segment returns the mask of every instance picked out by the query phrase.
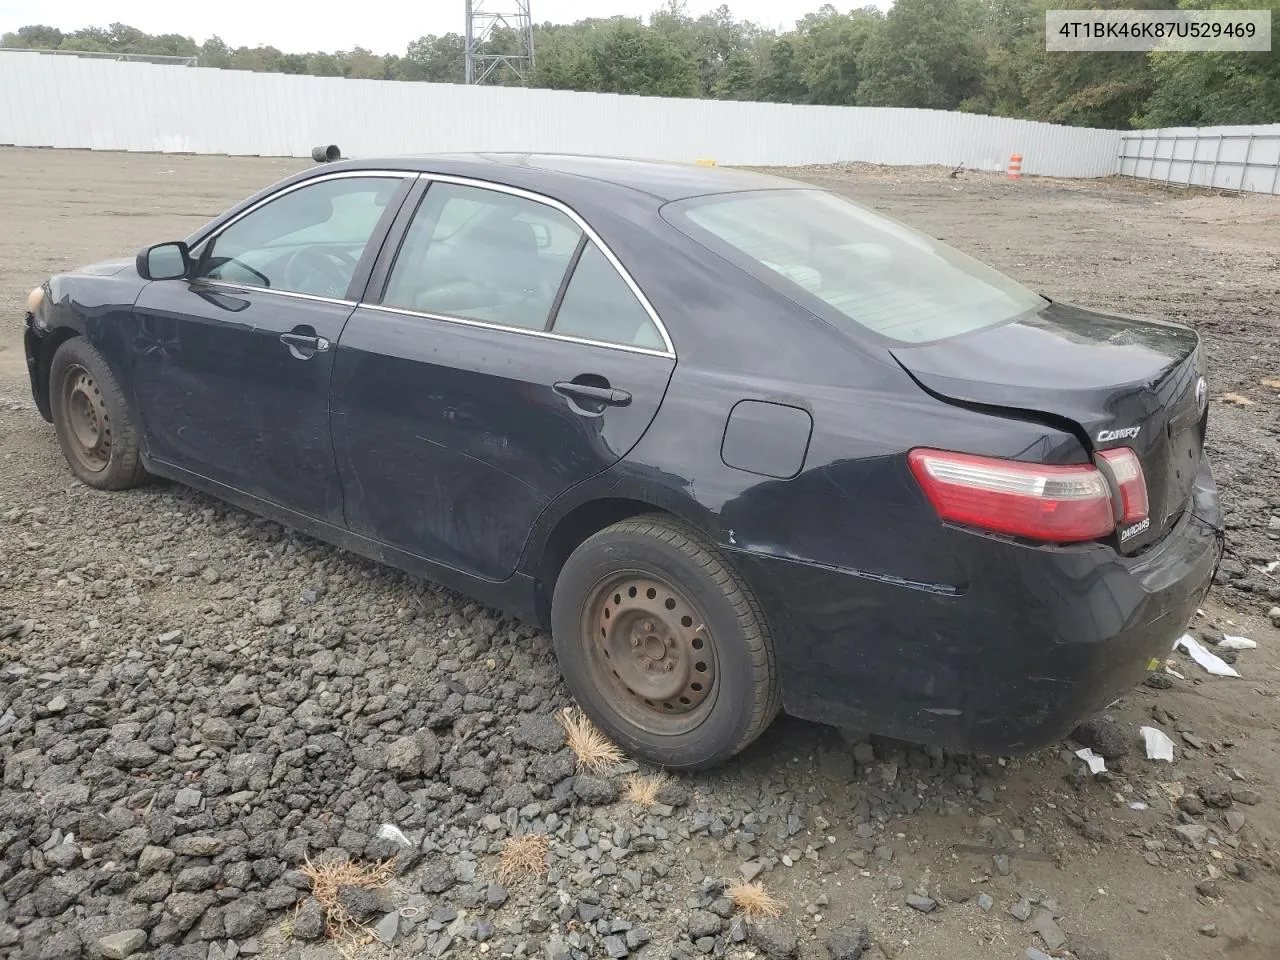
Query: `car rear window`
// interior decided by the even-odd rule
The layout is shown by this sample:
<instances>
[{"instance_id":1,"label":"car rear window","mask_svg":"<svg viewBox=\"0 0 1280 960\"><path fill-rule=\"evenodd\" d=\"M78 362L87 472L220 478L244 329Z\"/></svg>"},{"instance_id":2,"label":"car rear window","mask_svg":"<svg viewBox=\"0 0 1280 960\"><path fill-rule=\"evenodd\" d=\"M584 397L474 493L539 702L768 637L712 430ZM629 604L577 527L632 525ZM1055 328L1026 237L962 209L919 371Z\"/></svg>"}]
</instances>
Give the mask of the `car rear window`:
<instances>
[{"instance_id":1,"label":"car rear window","mask_svg":"<svg viewBox=\"0 0 1280 960\"><path fill-rule=\"evenodd\" d=\"M664 217L692 238L759 275L756 265L765 267L771 284L835 323L849 323L899 343L932 342L1000 323L1045 306L1046 301L1030 290L968 256L901 223L821 190L797 189L717 194L678 202L664 207Z\"/></svg>"}]
</instances>

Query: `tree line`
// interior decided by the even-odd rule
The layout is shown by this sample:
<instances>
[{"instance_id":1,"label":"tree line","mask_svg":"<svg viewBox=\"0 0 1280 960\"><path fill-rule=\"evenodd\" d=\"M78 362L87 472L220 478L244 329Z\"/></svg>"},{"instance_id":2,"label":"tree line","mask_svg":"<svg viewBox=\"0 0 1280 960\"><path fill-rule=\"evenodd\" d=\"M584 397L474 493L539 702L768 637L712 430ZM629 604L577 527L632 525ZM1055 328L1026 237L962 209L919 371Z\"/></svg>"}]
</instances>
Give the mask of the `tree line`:
<instances>
[{"instance_id":1,"label":"tree line","mask_svg":"<svg viewBox=\"0 0 1280 960\"><path fill-rule=\"evenodd\" d=\"M492 83L611 93L813 104L935 108L1104 128L1280 122L1280 55L1274 32L1280 17L1280 0L899 0L885 13L871 6L842 12L829 3L802 18L793 30L777 32L734 18L727 5L695 19L680 0L670 0L647 21L620 16L534 26L536 68L523 79L504 66L494 73ZM0 46L192 57L206 67L338 77L452 83L463 82L465 40L459 32L424 36L409 43L403 55L379 55L361 48L338 52L286 53L270 46L232 48L215 35L201 44L178 34L151 35L122 23L67 32L36 24L2 35ZM1272 9L1273 52L1046 53L1044 10L1064 8L1215 9ZM496 30L487 41L486 53L514 53L517 40L510 31Z\"/></svg>"}]
</instances>

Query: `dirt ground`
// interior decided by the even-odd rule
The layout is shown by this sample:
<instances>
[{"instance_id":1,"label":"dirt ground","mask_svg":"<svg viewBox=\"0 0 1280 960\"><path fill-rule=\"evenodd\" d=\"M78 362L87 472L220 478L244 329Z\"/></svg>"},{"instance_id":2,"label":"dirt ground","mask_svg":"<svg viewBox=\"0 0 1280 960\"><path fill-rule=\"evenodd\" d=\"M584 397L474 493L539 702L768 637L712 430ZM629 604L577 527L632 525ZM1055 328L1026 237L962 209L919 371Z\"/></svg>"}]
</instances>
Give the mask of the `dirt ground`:
<instances>
[{"instance_id":1,"label":"dirt ground","mask_svg":"<svg viewBox=\"0 0 1280 960\"><path fill-rule=\"evenodd\" d=\"M1211 678L1180 654L1171 688L1138 687L1110 710L1124 748L1104 778L1082 777L1073 742L1017 760L953 758L944 776L904 745L877 744L875 762L854 764L851 747L834 731L784 718L743 757L721 770L689 779L692 820L673 830L678 868L654 887L647 910L651 929L682 926L703 874L736 876L744 860L767 861L763 881L786 905L804 957L821 957L830 931L847 920L869 925L874 951L887 958L1018 959L1048 939L1008 911L1025 898L1054 916L1069 940L1054 955L1121 960L1272 960L1280 955L1280 634L1268 617L1280 593L1280 515L1280 199L1175 192L1118 181L1005 180L989 175L847 166L785 172L852 197L932 234L1058 299L1123 313L1156 315L1191 324L1204 334L1210 359L1210 449L1228 515L1228 558L1195 630L1242 635L1259 643L1239 656L1240 680ZM207 556L212 523L228 537L250 537L251 519L170 484L112 496L110 508L75 485L29 395L21 344L22 301L27 291L51 273L186 234L233 202L303 165L289 160L0 149L0 317L0 482L0 622L34 621L33 645L83 633L92 598L63 572L88 559L110 564L135 527L148 533L148 556ZM126 614L155 628L199 634L220 596L193 580L191 588L144 591ZM373 607L394 611L402 602L404 578L313 544L305 550ZM745 812L802 803L804 829L785 838L770 831L746 847L733 839ZM1137 730L1156 725L1178 742L1175 764L1147 761ZM476 608L454 599L426 627L454 631ZM22 639L9 639L9 661L42 670ZM288 574L260 564L253 568L269 596ZM903 903L910 893L924 893L939 903L932 913L917 912ZM759 942L716 946L733 958L767 951ZM23 693L0 678L0 714ZM1186 843L1173 826L1209 826L1204 839ZM730 833L718 837L694 811L709 811ZM262 938L271 951L289 949L278 928ZM111 532L74 521L100 511ZM15 748L0 736L0 767ZM459 944L451 956L489 951ZM989 912L975 903L979 893L994 898Z\"/></svg>"}]
</instances>

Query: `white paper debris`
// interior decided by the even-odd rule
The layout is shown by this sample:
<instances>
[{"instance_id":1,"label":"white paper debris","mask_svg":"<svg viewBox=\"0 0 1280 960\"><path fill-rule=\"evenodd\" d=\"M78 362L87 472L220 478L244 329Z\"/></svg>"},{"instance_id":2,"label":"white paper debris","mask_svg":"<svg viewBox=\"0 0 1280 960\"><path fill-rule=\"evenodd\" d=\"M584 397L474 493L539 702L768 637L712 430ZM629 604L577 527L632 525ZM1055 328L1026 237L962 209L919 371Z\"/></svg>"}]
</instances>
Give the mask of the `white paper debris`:
<instances>
[{"instance_id":1,"label":"white paper debris","mask_svg":"<svg viewBox=\"0 0 1280 960\"><path fill-rule=\"evenodd\" d=\"M1172 740L1159 729L1143 725L1140 730L1145 746L1147 758L1151 760L1163 760L1172 763L1174 745Z\"/></svg>"},{"instance_id":2,"label":"white paper debris","mask_svg":"<svg viewBox=\"0 0 1280 960\"><path fill-rule=\"evenodd\" d=\"M1218 676L1239 678L1240 674L1233 668L1218 657L1204 649L1195 639L1188 634L1184 634L1178 641L1178 646L1182 647L1191 657L1198 664L1208 672Z\"/></svg>"},{"instance_id":3,"label":"white paper debris","mask_svg":"<svg viewBox=\"0 0 1280 960\"><path fill-rule=\"evenodd\" d=\"M1105 762L1104 758L1094 753L1092 749L1087 747L1076 751L1076 756L1086 762L1091 773L1095 775L1106 770Z\"/></svg>"},{"instance_id":4,"label":"white paper debris","mask_svg":"<svg viewBox=\"0 0 1280 960\"><path fill-rule=\"evenodd\" d=\"M1220 648L1238 650L1255 649L1257 645L1256 641L1244 637L1225 635L1219 644Z\"/></svg>"},{"instance_id":5,"label":"white paper debris","mask_svg":"<svg viewBox=\"0 0 1280 960\"><path fill-rule=\"evenodd\" d=\"M414 845L399 828L392 824L388 823L382 823L377 833L377 837L381 839L392 841L407 849Z\"/></svg>"},{"instance_id":6,"label":"white paper debris","mask_svg":"<svg viewBox=\"0 0 1280 960\"><path fill-rule=\"evenodd\" d=\"M1147 810L1148 806L1145 802L1137 800L1130 801L1128 805L1130 809L1137 811Z\"/></svg>"}]
</instances>

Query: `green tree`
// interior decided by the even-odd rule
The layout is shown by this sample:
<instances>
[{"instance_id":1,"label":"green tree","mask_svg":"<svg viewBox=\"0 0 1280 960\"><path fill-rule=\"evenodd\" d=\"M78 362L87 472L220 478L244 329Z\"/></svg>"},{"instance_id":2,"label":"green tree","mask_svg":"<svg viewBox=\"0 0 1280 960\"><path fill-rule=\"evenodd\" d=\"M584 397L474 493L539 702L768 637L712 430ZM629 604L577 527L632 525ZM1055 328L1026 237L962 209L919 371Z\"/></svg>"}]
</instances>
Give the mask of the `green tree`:
<instances>
[{"instance_id":1,"label":"green tree","mask_svg":"<svg viewBox=\"0 0 1280 960\"><path fill-rule=\"evenodd\" d=\"M1257 124L1273 123L1280 119L1280 0L1215 0L1211 3L1183 1L1183 9L1271 9L1272 48L1270 52L1156 52L1149 55L1154 88L1142 111L1141 124L1148 127L1186 125Z\"/></svg>"},{"instance_id":2,"label":"green tree","mask_svg":"<svg viewBox=\"0 0 1280 960\"><path fill-rule=\"evenodd\" d=\"M398 63L399 79L446 83L462 83L464 79L465 38L456 32L439 36L425 36L409 43L405 56Z\"/></svg>"},{"instance_id":3,"label":"green tree","mask_svg":"<svg viewBox=\"0 0 1280 960\"><path fill-rule=\"evenodd\" d=\"M861 76L858 66L858 56L869 38L883 24L883 16L875 7L868 7L842 15L831 4L826 4L815 13L807 15L798 22L797 31L802 41L802 78L807 90L808 103L837 105L851 105L857 102L857 91Z\"/></svg>"},{"instance_id":4,"label":"green tree","mask_svg":"<svg viewBox=\"0 0 1280 960\"><path fill-rule=\"evenodd\" d=\"M0 40L0 47L31 49L59 49L64 39L64 35L62 31L56 28L42 25L23 26L16 31L4 33Z\"/></svg>"},{"instance_id":5,"label":"green tree","mask_svg":"<svg viewBox=\"0 0 1280 960\"><path fill-rule=\"evenodd\" d=\"M857 102L863 105L954 109L980 91L982 58L977 32L978 9L975 4L958 0L897 0L885 17L883 24L867 38L857 58L857 67L861 75L857 90Z\"/></svg>"}]
</instances>

